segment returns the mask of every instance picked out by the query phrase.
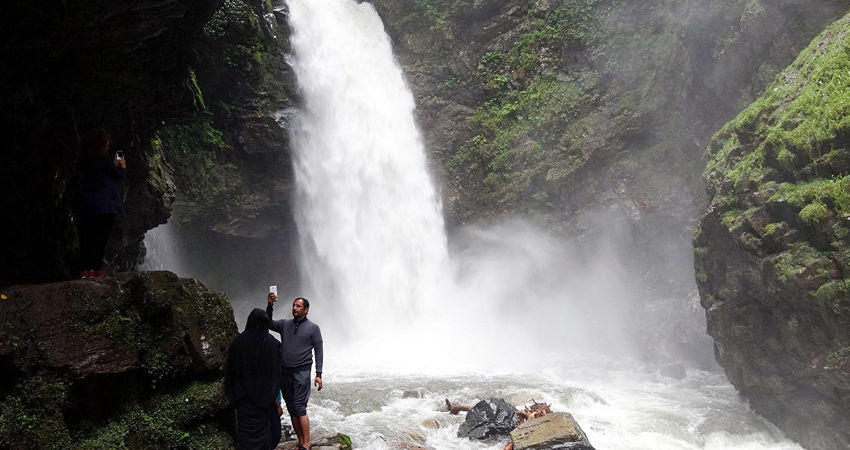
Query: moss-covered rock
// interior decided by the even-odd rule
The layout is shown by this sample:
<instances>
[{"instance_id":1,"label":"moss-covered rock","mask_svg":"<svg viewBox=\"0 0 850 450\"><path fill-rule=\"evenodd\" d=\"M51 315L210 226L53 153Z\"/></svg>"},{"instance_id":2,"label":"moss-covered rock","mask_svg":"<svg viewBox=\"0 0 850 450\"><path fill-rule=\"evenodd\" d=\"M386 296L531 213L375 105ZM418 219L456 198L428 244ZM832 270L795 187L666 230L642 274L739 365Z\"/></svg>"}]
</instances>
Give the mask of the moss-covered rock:
<instances>
[{"instance_id":1,"label":"moss-covered rock","mask_svg":"<svg viewBox=\"0 0 850 450\"><path fill-rule=\"evenodd\" d=\"M850 339L850 241L847 232L850 222L850 130L850 15L830 26L767 88L766 93L715 134L706 152L710 159L705 172L711 203L695 238L698 285L708 318L709 332L716 340L716 356L734 385L750 400L753 407L809 448L842 448L850 444L850 384L845 373L850 368L844 350Z\"/></svg>"},{"instance_id":2,"label":"moss-covered rock","mask_svg":"<svg viewBox=\"0 0 850 450\"><path fill-rule=\"evenodd\" d=\"M155 448L200 448L217 441L216 447L229 447L227 403L221 385L227 348L237 332L228 298L208 291L197 281L179 278L168 272L123 274L116 279L5 287L0 312L3 322L0 333L0 369L5 375L0 387L0 446L15 448Z\"/></svg>"}]
</instances>

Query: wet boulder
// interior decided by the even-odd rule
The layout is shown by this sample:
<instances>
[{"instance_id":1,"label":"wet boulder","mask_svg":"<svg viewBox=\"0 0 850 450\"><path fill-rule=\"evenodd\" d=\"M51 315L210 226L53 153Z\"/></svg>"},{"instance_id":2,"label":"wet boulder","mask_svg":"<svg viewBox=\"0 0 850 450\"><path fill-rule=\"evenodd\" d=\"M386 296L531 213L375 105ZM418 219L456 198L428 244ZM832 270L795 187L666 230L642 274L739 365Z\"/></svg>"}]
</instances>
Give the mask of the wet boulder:
<instances>
[{"instance_id":1,"label":"wet boulder","mask_svg":"<svg viewBox=\"0 0 850 450\"><path fill-rule=\"evenodd\" d=\"M237 333L230 302L223 294L210 292L199 282L166 272L123 273L113 277L44 284L11 286L0 289L0 427L0 448L225 448L233 443L228 434L233 416L223 391L223 367L228 346Z\"/></svg>"},{"instance_id":2,"label":"wet boulder","mask_svg":"<svg viewBox=\"0 0 850 450\"><path fill-rule=\"evenodd\" d=\"M459 427L458 436L474 439L482 440L497 436L508 436L517 425L518 419L515 408L503 399L492 398L487 400L482 400L471 408L467 413L465 422Z\"/></svg>"},{"instance_id":3,"label":"wet boulder","mask_svg":"<svg viewBox=\"0 0 850 450\"><path fill-rule=\"evenodd\" d=\"M540 417L530 419L520 425L510 433L515 450L530 449L545 450L594 450L583 431L570 413L551 413Z\"/></svg>"}]
</instances>

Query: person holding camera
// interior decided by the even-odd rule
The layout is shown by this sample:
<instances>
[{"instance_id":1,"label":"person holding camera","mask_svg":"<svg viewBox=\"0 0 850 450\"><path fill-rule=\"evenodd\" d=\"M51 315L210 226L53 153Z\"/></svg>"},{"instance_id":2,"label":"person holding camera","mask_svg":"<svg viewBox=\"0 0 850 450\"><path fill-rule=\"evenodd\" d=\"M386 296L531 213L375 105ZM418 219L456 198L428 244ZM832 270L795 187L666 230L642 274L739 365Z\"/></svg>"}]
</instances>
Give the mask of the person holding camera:
<instances>
[{"instance_id":1,"label":"person holding camera","mask_svg":"<svg viewBox=\"0 0 850 450\"><path fill-rule=\"evenodd\" d=\"M117 215L123 212L123 202L119 184L126 176L126 162L122 153L118 152L113 156L110 150L110 136L104 129L98 129L87 134L83 139L79 177L77 180L73 208L79 237L80 253L81 278L102 277L107 275L101 270L105 247Z\"/></svg>"},{"instance_id":2,"label":"person holding camera","mask_svg":"<svg viewBox=\"0 0 850 450\"><path fill-rule=\"evenodd\" d=\"M269 292L266 312L271 323L269 328L281 335L281 368L282 372L281 391L296 434L298 439L297 450L309 450L311 446L310 439L310 427L306 409L311 389L311 372L313 361L313 353L315 353L316 375L313 381L319 392L322 388L323 342L319 326L306 318L310 307L309 300L299 297L292 302L292 319L273 320L273 306L277 298L276 292Z\"/></svg>"}]
</instances>

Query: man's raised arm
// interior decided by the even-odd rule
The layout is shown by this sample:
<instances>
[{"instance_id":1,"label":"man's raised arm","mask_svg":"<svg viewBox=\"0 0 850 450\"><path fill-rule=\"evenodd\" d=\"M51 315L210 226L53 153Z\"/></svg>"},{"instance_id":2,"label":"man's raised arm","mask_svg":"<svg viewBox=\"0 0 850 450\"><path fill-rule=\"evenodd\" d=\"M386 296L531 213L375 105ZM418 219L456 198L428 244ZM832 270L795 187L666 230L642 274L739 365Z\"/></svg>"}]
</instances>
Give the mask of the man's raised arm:
<instances>
[{"instance_id":1,"label":"man's raised arm","mask_svg":"<svg viewBox=\"0 0 850 450\"><path fill-rule=\"evenodd\" d=\"M270 321L270 329L279 333L282 333L282 323L273 319L273 307L274 303L277 299L277 295L273 293L268 293L268 304L266 309L266 313Z\"/></svg>"}]
</instances>

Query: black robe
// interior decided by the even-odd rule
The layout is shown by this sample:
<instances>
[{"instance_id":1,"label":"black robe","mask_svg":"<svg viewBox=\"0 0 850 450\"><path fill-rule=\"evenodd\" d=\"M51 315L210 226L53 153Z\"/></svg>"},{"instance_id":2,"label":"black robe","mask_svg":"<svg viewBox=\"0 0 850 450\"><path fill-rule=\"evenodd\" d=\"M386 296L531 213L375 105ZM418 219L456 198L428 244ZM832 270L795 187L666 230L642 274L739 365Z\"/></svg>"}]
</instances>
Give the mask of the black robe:
<instances>
[{"instance_id":1,"label":"black robe","mask_svg":"<svg viewBox=\"0 0 850 450\"><path fill-rule=\"evenodd\" d=\"M279 342L269 334L269 319L262 309L256 308L250 314L244 331L236 337L230 347L225 376L225 389L227 397L236 408L237 418L236 449L247 449L267 450L275 448L281 438L280 425L276 402L278 396L280 379Z\"/></svg>"}]
</instances>

